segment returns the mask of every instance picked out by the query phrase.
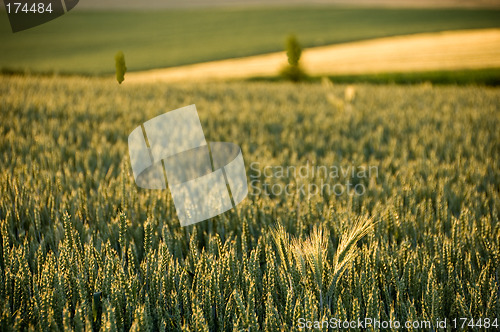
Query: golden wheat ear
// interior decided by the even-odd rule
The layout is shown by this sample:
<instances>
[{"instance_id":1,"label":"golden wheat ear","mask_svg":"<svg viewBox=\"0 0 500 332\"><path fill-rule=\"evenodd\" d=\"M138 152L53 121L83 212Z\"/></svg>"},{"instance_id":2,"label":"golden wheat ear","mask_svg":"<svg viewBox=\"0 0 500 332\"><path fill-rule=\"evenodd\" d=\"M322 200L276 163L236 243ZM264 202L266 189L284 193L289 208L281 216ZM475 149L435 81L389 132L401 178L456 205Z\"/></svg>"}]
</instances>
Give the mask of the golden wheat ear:
<instances>
[{"instance_id":1,"label":"golden wheat ear","mask_svg":"<svg viewBox=\"0 0 500 332\"><path fill-rule=\"evenodd\" d=\"M359 217L355 222L350 230L342 235L334 257L333 267L334 271L333 277L329 286L328 294L331 295L335 286L347 267L348 263L354 260L357 255L356 246L357 242L360 240L371 231L376 223L373 218Z\"/></svg>"}]
</instances>

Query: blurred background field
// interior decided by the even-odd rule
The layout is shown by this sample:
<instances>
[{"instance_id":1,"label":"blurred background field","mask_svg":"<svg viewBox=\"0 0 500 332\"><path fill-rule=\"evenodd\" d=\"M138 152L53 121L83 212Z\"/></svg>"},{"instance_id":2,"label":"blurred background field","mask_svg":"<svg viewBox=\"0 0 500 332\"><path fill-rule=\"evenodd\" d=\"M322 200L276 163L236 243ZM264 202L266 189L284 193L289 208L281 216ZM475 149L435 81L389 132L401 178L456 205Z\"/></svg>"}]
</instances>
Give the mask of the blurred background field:
<instances>
[{"instance_id":1,"label":"blurred background field","mask_svg":"<svg viewBox=\"0 0 500 332\"><path fill-rule=\"evenodd\" d=\"M274 52L283 50L284 39L291 33L295 33L304 47L320 46L389 36L449 30L475 29L500 27L500 9L396 8L330 7L318 6L282 7L223 8L195 8L131 11L76 9L58 19L33 29L14 34L10 30L6 13L0 14L0 29L1 51L0 68L5 72L108 74L114 72L113 57L118 49L125 53L129 70L133 71L174 66Z\"/></svg>"},{"instance_id":2,"label":"blurred background field","mask_svg":"<svg viewBox=\"0 0 500 332\"><path fill-rule=\"evenodd\" d=\"M473 84L498 85L500 81L499 71L500 65L500 29L475 29L438 32L389 37L303 49L299 67L305 73L301 80L318 81L321 77L330 76L335 82L406 83L414 83L429 82L441 84ZM281 72L288 63L286 53L282 51L268 54L159 69L135 72L128 74L128 83L151 82L170 82L250 79L272 81L288 79Z\"/></svg>"}]
</instances>

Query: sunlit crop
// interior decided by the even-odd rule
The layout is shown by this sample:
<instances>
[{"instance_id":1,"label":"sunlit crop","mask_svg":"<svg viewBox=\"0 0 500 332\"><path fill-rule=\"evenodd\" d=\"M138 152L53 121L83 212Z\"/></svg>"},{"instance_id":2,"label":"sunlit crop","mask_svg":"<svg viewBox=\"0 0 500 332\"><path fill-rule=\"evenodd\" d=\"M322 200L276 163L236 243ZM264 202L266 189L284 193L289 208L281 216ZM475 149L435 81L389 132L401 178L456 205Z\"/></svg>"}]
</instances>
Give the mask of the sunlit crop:
<instances>
[{"instance_id":1,"label":"sunlit crop","mask_svg":"<svg viewBox=\"0 0 500 332\"><path fill-rule=\"evenodd\" d=\"M146 85L118 85L114 80L54 77L0 77L0 245L0 330L175 331L297 331L299 320L345 319L430 320L465 317L500 318L500 220L500 89L492 88L419 85L400 86L270 83L156 84ZM237 209L193 226L181 228L169 192L136 188L128 160L127 135L139 124L161 113L195 103L208 141L231 141L241 146L249 178L254 174L248 165L343 165L378 166L378 177L353 179L366 186L364 195L258 195L251 191Z\"/></svg>"}]
</instances>

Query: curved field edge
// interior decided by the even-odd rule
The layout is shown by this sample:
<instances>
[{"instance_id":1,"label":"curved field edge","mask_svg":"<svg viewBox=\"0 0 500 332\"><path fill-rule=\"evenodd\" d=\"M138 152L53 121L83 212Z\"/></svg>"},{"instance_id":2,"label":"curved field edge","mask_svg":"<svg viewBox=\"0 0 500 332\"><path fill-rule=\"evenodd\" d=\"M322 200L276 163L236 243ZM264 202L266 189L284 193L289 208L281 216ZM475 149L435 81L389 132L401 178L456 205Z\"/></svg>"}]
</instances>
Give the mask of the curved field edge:
<instances>
[{"instance_id":1,"label":"curved field edge","mask_svg":"<svg viewBox=\"0 0 500 332\"><path fill-rule=\"evenodd\" d=\"M480 317L493 319L500 316L499 272L500 246L499 105L499 89L471 87L393 86L268 83L224 83L119 85L111 79L10 77L0 80L0 105L3 117L0 123L0 325L3 330L137 330L298 330L299 319L320 320L326 317L345 320L369 318L405 321ZM161 113L195 102L205 134L209 140L234 142L241 145L249 178L283 185L294 179L268 178L255 170L274 165L378 166L377 177L350 179L367 187L365 195L287 195L256 193L259 183L237 210L186 228L180 227L168 192L141 190L134 185L127 154L127 135L139 124ZM377 223L357 244L343 275L335 281L335 259L341 237L370 217ZM321 177L304 178L305 184L319 184Z\"/></svg>"},{"instance_id":2,"label":"curved field edge","mask_svg":"<svg viewBox=\"0 0 500 332\"><path fill-rule=\"evenodd\" d=\"M350 84L354 83L359 84L428 84L426 83L441 85L466 85L489 86L500 86L500 68L489 68L487 69L438 70L434 71L410 72L393 72L373 74L332 75L311 76L307 76L303 79L303 83L309 83L320 82L326 77L336 84ZM33 78L48 77L79 77L88 78L93 76L84 76L72 74L61 74L47 73L27 74L23 72L4 70L0 75L7 76L24 76ZM282 76L253 76L245 80L251 82L283 82L288 80ZM104 75L101 77L109 77L109 75ZM232 81L241 81L239 80L229 80Z\"/></svg>"}]
</instances>

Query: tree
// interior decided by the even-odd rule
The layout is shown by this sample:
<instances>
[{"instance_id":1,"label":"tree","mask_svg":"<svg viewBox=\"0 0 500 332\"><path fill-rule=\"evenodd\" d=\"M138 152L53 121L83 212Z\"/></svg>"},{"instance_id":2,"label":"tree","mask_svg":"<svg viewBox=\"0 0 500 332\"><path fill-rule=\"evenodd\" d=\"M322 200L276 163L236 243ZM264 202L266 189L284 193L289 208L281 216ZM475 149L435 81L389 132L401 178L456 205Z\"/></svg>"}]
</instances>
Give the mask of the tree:
<instances>
[{"instance_id":1,"label":"tree","mask_svg":"<svg viewBox=\"0 0 500 332\"><path fill-rule=\"evenodd\" d=\"M115 57L116 77L117 80L120 85L124 80L124 76L127 69L125 64L125 60L124 53L120 51L116 53Z\"/></svg>"},{"instance_id":2,"label":"tree","mask_svg":"<svg viewBox=\"0 0 500 332\"><path fill-rule=\"evenodd\" d=\"M294 82L298 82L304 80L307 76L306 74L300 65L300 58L302 54L302 48L295 35L289 35L286 41L286 52L288 59L288 66L282 69L281 74L283 77Z\"/></svg>"}]
</instances>

